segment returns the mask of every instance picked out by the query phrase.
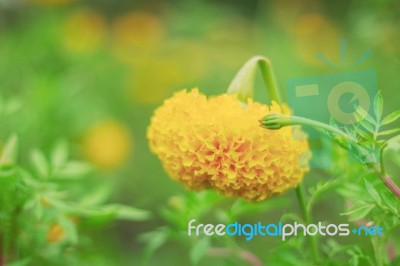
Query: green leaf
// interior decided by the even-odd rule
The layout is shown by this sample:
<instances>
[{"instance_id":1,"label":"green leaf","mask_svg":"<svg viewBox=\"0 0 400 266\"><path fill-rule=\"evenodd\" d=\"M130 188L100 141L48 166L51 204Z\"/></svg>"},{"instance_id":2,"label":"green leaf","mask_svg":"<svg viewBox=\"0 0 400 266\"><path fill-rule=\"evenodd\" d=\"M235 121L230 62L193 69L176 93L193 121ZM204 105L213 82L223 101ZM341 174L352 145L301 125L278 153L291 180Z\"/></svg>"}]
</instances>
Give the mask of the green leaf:
<instances>
[{"instance_id":1,"label":"green leaf","mask_svg":"<svg viewBox=\"0 0 400 266\"><path fill-rule=\"evenodd\" d=\"M382 116L383 106L383 100L382 95L380 90L376 96L375 95L374 102L374 113L377 121L380 121Z\"/></svg>"},{"instance_id":2,"label":"green leaf","mask_svg":"<svg viewBox=\"0 0 400 266\"><path fill-rule=\"evenodd\" d=\"M16 161L17 155L18 143L18 139L16 135L12 135L7 141L3 149L2 154L0 160L0 165L8 164L12 164Z\"/></svg>"},{"instance_id":3,"label":"green leaf","mask_svg":"<svg viewBox=\"0 0 400 266\"><path fill-rule=\"evenodd\" d=\"M375 204L370 204L363 202L360 202L356 203L349 209L345 212L340 214L343 215L350 216L350 221L359 220L365 217L375 206Z\"/></svg>"},{"instance_id":4,"label":"green leaf","mask_svg":"<svg viewBox=\"0 0 400 266\"><path fill-rule=\"evenodd\" d=\"M36 149L32 151L31 154L30 158L32 163L39 178L42 179L42 180L47 178L49 174L49 166L46 158L42 152L40 150Z\"/></svg>"},{"instance_id":5,"label":"green leaf","mask_svg":"<svg viewBox=\"0 0 400 266\"><path fill-rule=\"evenodd\" d=\"M83 177L89 173L92 169L92 167L88 163L77 161L70 161L61 168L55 169L53 173L54 177L58 178L59 179L78 179Z\"/></svg>"},{"instance_id":6,"label":"green leaf","mask_svg":"<svg viewBox=\"0 0 400 266\"><path fill-rule=\"evenodd\" d=\"M84 195L80 201L80 205L83 207L91 207L96 206L103 203L107 200L110 195L112 191L112 186L109 184L102 184L87 193L89 194Z\"/></svg>"},{"instance_id":7,"label":"green leaf","mask_svg":"<svg viewBox=\"0 0 400 266\"><path fill-rule=\"evenodd\" d=\"M150 214L148 211L132 207L119 204L114 204L106 206L106 208L110 208L112 210L116 213L116 218L118 219L134 221L141 221L146 220L150 218Z\"/></svg>"},{"instance_id":8,"label":"green leaf","mask_svg":"<svg viewBox=\"0 0 400 266\"><path fill-rule=\"evenodd\" d=\"M61 226L65 232L66 239L69 241L73 244L77 244L78 242L78 235L76 225L73 220L70 217L62 216L59 219L60 226Z\"/></svg>"},{"instance_id":9,"label":"green leaf","mask_svg":"<svg viewBox=\"0 0 400 266\"><path fill-rule=\"evenodd\" d=\"M385 206L393 213L398 216L399 216L399 211L400 209L398 205L400 204L393 194L387 191L382 191L381 196Z\"/></svg>"},{"instance_id":10,"label":"green leaf","mask_svg":"<svg viewBox=\"0 0 400 266\"><path fill-rule=\"evenodd\" d=\"M277 91L273 73L272 72L271 64L267 57L259 56L254 56L247 61L241 68L237 73L229 85L227 92L227 94L237 94L238 99L246 103L248 98L252 98L254 93L253 92L254 78L258 66L260 69L269 94L271 100L275 100L279 102L280 97L278 91Z\"/></svg>"},{"instance_id":11,"label":"green leaf","mask_svg":"<svg viewBox=\"0 0 400 266\"><path fill-rule=\"evenodd\" d=\"M358 113L355 113L355 117L357 120L357 121L356 125L360 125L361 126L369 132L374 133L375 131L374 125L369 122L365 117Z\"/></svg>"},{"instance_id":12,"label":"green leaf","mask_svg":"<svg viewBox=\"0 0 400 266\"><path fill-rule=\"evenodd\" d=\"M53 168L56 168L62 166L67 162L68 154L68 143L65 141L60 140L60 141L57 142L53 148L50 158L51 158L51 164Z\"/></svg>"},{"instance_id":13,"label":"green leaf","mask_svg":"<svg viewBox=\"0 0 400 266\"><path fill-rule=\"evenodd\" d=\"M374 200L378 205L382 205L382 200L377 191L371 183L370 183L365 179L364 178L365 186L369 194Z\"/></svg>"},{"instance_id":14,"label":"green leaf","mask_svg":"<svg viewBox=\"0 0 400 266\"><path fill-rule=\"evenodd\" d=\"M386 136L388 135L400 133L400 128L396 128L394 129L388 130L379 132L378 135L379 136Z\"/></svg>"},{"instance_id":15,"label":"green leaf","mask_svg":"<svg viewBox=\"0 0 400 266\"><path fill-rule=\"evenodd\" d=\"M395 111L390 114L383 119L381 123L383 125L389 124L395 121L400 118L400 110L396 110L398 111Z\"/></svg>"},{"instance_id":16,"label":"green leaf","mask_svg":"<svg viewBox=\"0 0 400 266\"><path fill-rule=\"evenodd\" d=\"M141 221L146 220L150 218L150 212L144 210L131 207L119 204L112 204L96 208L77 208L76 211L77 213L90 218L99 218L104 220L103 217L107 219L117 219L135 221Z\"/></svg>"},{"instance_id":17,"label":"green leaf","mask_svg":"<svg viewBox=\"0 0 400 266\"><path fill-rule=\"evenodd\" d=\"M0 166L0 190L2 190L8 188L9 188L9 186L16 183L17 177L17 173L16 168L8 165L2 165L4 166Z\"/></svg>"},{"instance_id":18,"label":"green leaf","mask_svg":"<svg viewBox=\"0 0 400 266\"><path fill-rule=\"evenodd\" d=\"M202 258L204 257L210 245L210 241L209 238L202 238L201 240L197 241L190 251L190 259L192 263L192 264L197 265L201 259Z\"/></svg>"},{"instance_id":19,"label":"green leaf","mask_svg":"<svg viewBox=\"0 0 400 266\"><path fill-rule=\"evenodd\" d=\"M155 231L150 232L140 235L139 239L144 242L147 243L144 253L143 260L144 260L143 265L149 265L148 261L155 251L165 244L168 239L169 233L169 229L165 227L161 227L163 228L160 228Z\"/></svg>"},{"instance_id":20,"label":"green leaf","mask_svg":"<svg viewBox=\"0 0 400 266\"><path fill-rule=\"evenodd\" d=\"M376 122L372 116L360 106L355 106L356 114L357 115L358 113L359 117L358 120L360 120L364 119L370 123L370 124L375 125L376 123Z\"/></svg>"}]
</instances>

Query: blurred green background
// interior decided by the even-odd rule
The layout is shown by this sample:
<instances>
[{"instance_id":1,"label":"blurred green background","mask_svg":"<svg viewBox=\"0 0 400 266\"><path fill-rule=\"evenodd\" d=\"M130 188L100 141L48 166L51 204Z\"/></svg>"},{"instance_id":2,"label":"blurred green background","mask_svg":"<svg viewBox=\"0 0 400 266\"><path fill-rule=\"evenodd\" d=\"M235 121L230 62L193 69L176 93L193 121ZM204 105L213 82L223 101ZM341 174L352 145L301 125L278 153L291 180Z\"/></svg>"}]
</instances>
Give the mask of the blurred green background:
<instances>
[{"instance_id":1,"label":"blurred green background","mask_svg":"<svg viewBox=\"0 0 400 266\"><path fill-rule=\"evenodd\" d=\"M72 148L73 157L91 162L97 169L95 174L101 182L108 182L114 189L112 197L114 201L153 211L157 215L152 221L140 223L119 222L89 233L94 239L94 247L85 254L106 265L136 265L144 246L137 240L137 236L165 223L156 213L172 196L183 193L184 188L167 177L156 157L150 153L146 138L146 131L152 111L176 90L197 87L208 95L223 94L237 70L252 55L261 54L271 58L280 88L284 89L286 80L290 78L312 76L352 69L348 66L368 49L372 50L372 56L353 70L371 68L377 72L379 86L385 100L385 114L395 110L399 104L398 89L400 85L398 74L400 67L400 2L392 0L324 1L311 0L255 1L224 0L208 1L136 1L120 0L116 1L94 0L90 1L56 0L0 0L0 89L3 108L15 111L12 115L3 117L0 123L0 141L4 142L11 133L17 133L20 139L21 161L30 149L37 147L46 151L60 138L68 140ZM173 243L162 249L151 261L153 265L176 265L180 260L183 266L188 263L185 249ZM339 42L342 38L348 41L347 67L335 69L318 60L315 55L320 52L336 63L340 61ZM264 242L255 241L250 248L262 255ZM267 102L259 87L255 98ZM318 172L310 175L310 180L318 177ZM263 87L259 79L255 86Z\"/></svg>"}]
</instances>

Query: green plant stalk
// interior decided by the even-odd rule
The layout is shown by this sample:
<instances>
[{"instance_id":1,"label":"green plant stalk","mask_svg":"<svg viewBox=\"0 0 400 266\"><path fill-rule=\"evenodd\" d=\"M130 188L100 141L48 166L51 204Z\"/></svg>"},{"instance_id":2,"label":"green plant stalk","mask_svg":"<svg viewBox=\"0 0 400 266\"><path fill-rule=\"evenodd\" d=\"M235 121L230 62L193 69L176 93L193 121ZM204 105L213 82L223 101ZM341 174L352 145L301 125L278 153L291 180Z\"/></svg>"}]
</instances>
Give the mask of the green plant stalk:
<instances>
[{"instance_id":1,"label":"green plant stalk","mask_svg":"<svg viewBox=\"0 0 400 266\"><path fill-rule=\"evenodd\" d=\"M263 57L258 61L258 62L266 88L271 100L278 102L276 103L281 103L281 99L278 87L275 80L275 76L272 70L272 66L270 62L267 58Z\"/></svg>"},{"instance_id":2,"label":"green plant stalk","mask_svg":"<svg viewBox=\"0 0 400 266\"><path fill-rule=\"evenodd\" d=\"M296 187L296 195L302 215L304 220L307 225L311 223L311 220L310 215L307 209L307 206L303 190L301 183ZM308 241L311 248L312 255L314 260L314 263L319 263L319 257L317 245L316 238L315 238L311 236L307 236Z\"/></svg>"},{"instance_id":3,"label":"green plant stalk","mask_svg":"<svg viewBox=\"0 0 400 266\"><path fill-rule=\"evenodd\" d=\"M260 122L261 126L265 128L274 130L279 129L286 126L294 125L298 125L309 126L320 130L324 130L338 135L343 138L347 141L351 142L358 146L357 140L340 130L327 124L301 117L287 115L275 114L270 114L261 119ZM381 150L381 160L380 164L375 165L375 170L378 176L385 185L396 197L400 199L400 189L391 178L385 174L382 152L384 150ZM337 139L333 139L340 145L343 146Z\"/></svg>"},{"instance_id":4,"label":"green plant stalk","mask_svg":"<svg viewBox=\"0 0 400 266\"><path fill-rule=\"evenodd\" d=\"M266 60L260 60L258 63L261 70L262 76L264 81L267 88L267 91L272 101L276 101L279 104L283 103L281 101L279 90L276 83L270 62L267 58ZM308 224L311 224L311 219L310 214L307 210L307 206L303 190L301 182L296 188L296 192L297 200L301 210L304 221ZM308 240L312 255L315 263L319 263L319 258L316 239L311 236L308 236L307 239Z\"/></svg>"},{"instance_id":5,"label":"green plant stalk","mask_svg":"<svg viewBox=\"0 0 400 266\"><path fill-rule=\"evenodd\" d=\"M271 101L275 101L278 105L282 103L280 93L276 82L271 63L268 58L261 56L254 56L246 62L238 72L230 84L227 91L228 94L237 94L239 99L245 102L248 98L253 96L254 77L257 64L261 71L261 74ZM309 213L307 211L307 207L302 189L302 184L300 183L296 189L297 197L302 212L303 218L309 224L311 220ZM316 264L319 261L318 254L317 244L315 239L311 237L307 237ZM308 121L302 118L297 118L301 121L297 123L307 123ZM288 115L289 120L285 122L288 125L293 122ZM283 117L285 116L281 115L279 116ZM320 126L323 126L322 122Z\"/></svg>"}]
</instances>

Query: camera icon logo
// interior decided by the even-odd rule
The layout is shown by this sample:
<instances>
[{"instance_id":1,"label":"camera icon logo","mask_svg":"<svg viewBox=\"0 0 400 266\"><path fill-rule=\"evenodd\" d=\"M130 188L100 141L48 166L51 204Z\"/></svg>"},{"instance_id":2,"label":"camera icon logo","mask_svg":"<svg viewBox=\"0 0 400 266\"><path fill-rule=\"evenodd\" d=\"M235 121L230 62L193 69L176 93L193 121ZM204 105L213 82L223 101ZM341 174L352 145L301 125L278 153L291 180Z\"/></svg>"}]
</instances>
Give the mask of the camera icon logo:
<instances>
[{"instance_id":1,"label":"camera icon logo","mask_svg":"<svg viewBox=\"0 0 400 266\"><path fill-rule=\"evenodd\" d=\"M303 117L329 124L332 119L340 126L355 124L357 121L355 117L355 106L359 106L369 113L373 112L371 109L373 99L377 92L377 82L375 70L364 70L349 72L343 72L312 77L296 78L288 80L286 86L289 106L291 107L294 115ZM331 158L325 158L328 150L328 154L332 154L332 143L328 143L321 138L321 134L310 128L303 128L308 134L313 156L311 160L310 167L317 168L327 168L331 167Z\"/></svg>"}]
</instances>

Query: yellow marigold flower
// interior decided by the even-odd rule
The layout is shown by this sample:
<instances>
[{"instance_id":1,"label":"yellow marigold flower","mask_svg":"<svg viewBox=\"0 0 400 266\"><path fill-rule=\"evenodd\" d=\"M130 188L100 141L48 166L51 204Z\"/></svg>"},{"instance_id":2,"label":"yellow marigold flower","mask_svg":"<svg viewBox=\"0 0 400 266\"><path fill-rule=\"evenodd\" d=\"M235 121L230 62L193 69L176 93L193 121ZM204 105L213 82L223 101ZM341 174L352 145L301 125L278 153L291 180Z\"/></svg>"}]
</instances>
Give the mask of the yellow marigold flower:
<instances>
[{"instance_id":1,"label":"yellow marigold flower","mask_svg":"<svg viewBox=\"0 0 400 266\"><path fill-rule=\"evenodd\" d=\"M260 128L258 120L269 113L278 113L289 111L275 103L270 107L253 101L249 99L246 105L237 100L236 96L225 94L207 99L207 97L195 89L189 92L185 90L178 92L154 112L147 134L151 149L160 159L166 171L173 179L183 183L187 188L197 190L211 188L230 196L237 196L253 201L260 201L294 187L301 181L304 174L308 169L300 166L300 156L308 151L308 146L305 138L299 140L293 138L293 127L287 127L274 131Z\"/></svg>"},{"instance_id":2,"label":"yellow marigold flower","mask_svg":"<svg viewBox=\"0 0 400 266\"><path fill-rule=\"evenodd\" d=\"M127 157L130 151L132 145L130 135L127 129L119 122L111 120L107 120L96 124L87 132L83 145L85 154L89 161L102 168L107 169L111 169L119 166Z\"/></svg>"}]
</instances>

